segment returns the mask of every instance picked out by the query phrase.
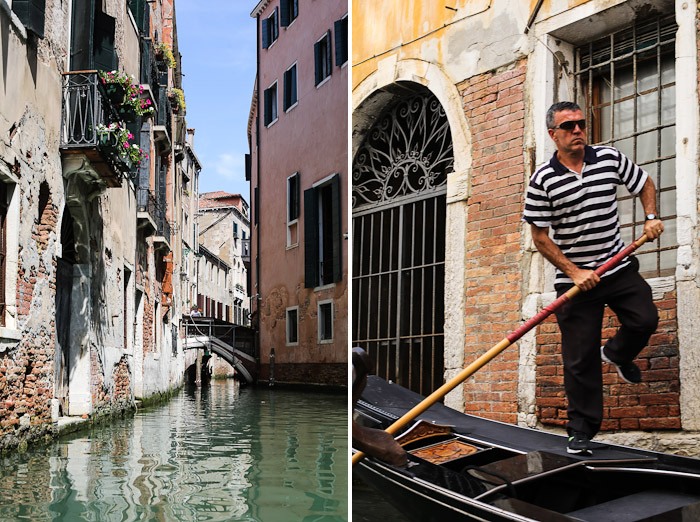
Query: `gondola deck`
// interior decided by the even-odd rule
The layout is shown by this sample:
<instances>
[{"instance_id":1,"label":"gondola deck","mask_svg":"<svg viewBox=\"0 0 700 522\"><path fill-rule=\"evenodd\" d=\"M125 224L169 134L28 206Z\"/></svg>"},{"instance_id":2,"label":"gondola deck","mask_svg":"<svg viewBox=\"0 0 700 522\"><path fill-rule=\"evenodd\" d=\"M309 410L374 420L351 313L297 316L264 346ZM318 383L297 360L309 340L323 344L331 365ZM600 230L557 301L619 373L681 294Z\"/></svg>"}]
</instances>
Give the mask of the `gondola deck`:
<instances>
[{"instance_id":1,"label":"gondola deck","mask_svg":"<svg viewBox=\"0 0 700 522\"><path fill-rule=\"evenodd\" d=\"M436 427L432 435L414 437L403 446L409 451L409 465L405 468L397 468L370 458L361 461L355 470L366 482L375 487L410 518L417 521L447 520L592 521L655 522L700 520L700 460L594 442L592 457L567 455L565 437L559 435L497 422L457 412L437 403L418 418L423 422ZM422 397L408 390L371 376L357 410L361 421L367 425L384 429L419 402ZM461 454L458 446L474 448Z\"/></svg>"}]
</instances>

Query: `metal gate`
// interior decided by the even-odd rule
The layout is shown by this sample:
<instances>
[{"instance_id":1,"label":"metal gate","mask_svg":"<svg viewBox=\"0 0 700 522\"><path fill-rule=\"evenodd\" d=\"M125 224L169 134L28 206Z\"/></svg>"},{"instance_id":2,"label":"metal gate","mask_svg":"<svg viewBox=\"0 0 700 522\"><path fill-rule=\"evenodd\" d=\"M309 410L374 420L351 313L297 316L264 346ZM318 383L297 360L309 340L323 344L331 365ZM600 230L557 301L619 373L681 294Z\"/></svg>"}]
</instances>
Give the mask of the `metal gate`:
<instances>
[{"instance_id":1,"label":"metal gate","mask_svg":"<svg viewBox=\"0 0 700 522\"><path fill-rule=\"evenodd\" d=\"M353 322L352 327L353 345L365 348L376 363L376 374L425 395L443 384L445 223L447 174L453 170L452 137L444 110L435 97L425 89L387 107L367 134L353 161L353 251L352 282Z\"/></svg>"}]
</instances>

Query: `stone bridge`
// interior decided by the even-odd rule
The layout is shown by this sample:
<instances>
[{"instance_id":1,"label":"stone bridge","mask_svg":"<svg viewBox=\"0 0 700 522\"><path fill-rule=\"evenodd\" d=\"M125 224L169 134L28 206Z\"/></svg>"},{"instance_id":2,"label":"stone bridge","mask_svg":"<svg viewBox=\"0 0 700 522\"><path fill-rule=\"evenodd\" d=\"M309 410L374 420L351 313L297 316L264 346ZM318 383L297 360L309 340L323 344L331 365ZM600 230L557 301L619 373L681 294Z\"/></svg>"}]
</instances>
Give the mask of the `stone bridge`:
<instances>
[{"instance_id":1,"label":"stone bridge","mask_svg":"<svg viewBox=\"0 0 700 522\"><path fill-rule=\"evenodd\" d=\"M207 353L215 353L225 360L235 368L237 376L249 384L255 382L258 372L258 363L255 356L254 331L250 328L208 317L185 317L186 338L184 344L184 349L203 349Z\"/></svg>"}]
</instances>

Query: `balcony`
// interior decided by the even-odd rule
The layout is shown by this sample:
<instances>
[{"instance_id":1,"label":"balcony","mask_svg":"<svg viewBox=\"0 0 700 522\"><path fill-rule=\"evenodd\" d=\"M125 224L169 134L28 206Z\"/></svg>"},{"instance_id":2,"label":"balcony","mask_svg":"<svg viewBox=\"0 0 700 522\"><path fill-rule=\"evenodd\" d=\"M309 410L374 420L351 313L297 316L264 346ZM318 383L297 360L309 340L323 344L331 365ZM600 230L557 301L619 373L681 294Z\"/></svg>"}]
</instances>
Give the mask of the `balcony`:
<instances>
[{"instance_id":1,"label":"balcony","mask_svg":"<svg viewBox=\"0 0 700 522\"><path fill-rule=\"evenodd\" d=\"M137 228L146 230L146 236L157 230L156 219L156 213L157 205L155 196L148 188L138 187L136 195L137 213Z\"/></svg>"},{"instance_id":2,"label":"balcony","mask_svg":"<svg viewBox=\"0 0 700 522\"><path fill-rule=\"evenodd\" d=\"M251 258L250 248L251 242L251 238L241 239L241 257L244 264L250 264Z\"/></svg>"},{"instance_id":3,"label":"balcony","mask_svg":"<svg viewBox=\"0 0 700 522\"><path fill-rule=\"evenodd\" d=\"M105 93L96 71L64 73L60 148L64 164L64 173L77 173L85 181L96 185L101 189L105 187L120 187L124 177L130 174L134 167L128 156L124 155L111 135L100 131L111 124L119 121L117 110Z\"/></svg>"},{"instance_id":4,"label":"balcony","mask_svg":"<svg viewBox=\"0 0 700 522\"><path fill-rule=\"evenodd\" d=\"M156 201L155 216L155 223L156 227L155 231L155 235L153 239L155 249L158 250L163 249L171 252L170 242L171 238L171 229L170 224L167 220L164 206L159 206Z\"/></svg>"}]
</instances>

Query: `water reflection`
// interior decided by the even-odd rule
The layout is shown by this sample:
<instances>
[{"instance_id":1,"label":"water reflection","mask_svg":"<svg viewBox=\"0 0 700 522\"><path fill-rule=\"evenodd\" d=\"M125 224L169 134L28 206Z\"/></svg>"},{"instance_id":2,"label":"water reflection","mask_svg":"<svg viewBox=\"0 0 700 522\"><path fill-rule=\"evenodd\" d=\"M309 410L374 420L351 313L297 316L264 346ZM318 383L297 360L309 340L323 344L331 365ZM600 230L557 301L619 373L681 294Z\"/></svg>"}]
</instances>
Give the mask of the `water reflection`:
<instances>
[{"instance_id":1,"label":"water reflection","mask_svg":"<svg viewBox=\"0 0 700 522\"><path fill-rule=\"evenodd\" d=\"M8 457L0 461L0 520L186 521L347 522L347 404L345 396L311 394L275 389L239 389L232 381L212 383L210 388L187 390L162 407L29 452L25 455Z\"/></svg>"}]
</instances>

